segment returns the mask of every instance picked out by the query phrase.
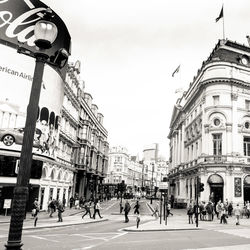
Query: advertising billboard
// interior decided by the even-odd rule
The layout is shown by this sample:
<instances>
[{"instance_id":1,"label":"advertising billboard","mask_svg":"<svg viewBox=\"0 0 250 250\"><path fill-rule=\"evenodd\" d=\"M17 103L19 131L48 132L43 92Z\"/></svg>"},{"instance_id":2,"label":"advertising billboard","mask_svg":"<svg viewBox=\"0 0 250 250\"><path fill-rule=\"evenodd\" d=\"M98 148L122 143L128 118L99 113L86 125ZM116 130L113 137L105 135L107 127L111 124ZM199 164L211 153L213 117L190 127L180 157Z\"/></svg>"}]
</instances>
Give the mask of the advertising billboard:
<instances>
[{"instance_id":1,"label":"advertising billboard","mask_svg":"<svg viewBox=\"0 0 250 250\"><path fill-rule=\"evenodd\" d=\"M23 52L27 50L27 55L32 56L38 51L34 43L35 39L34 32L34 28L36 23L43 18L45 12L48 8L48 6L38 0L0 0L0 43L15 48L21 47ZM56 39L53 43L53 46L49 49L46 50L46 53L49 57L48 62L55 64L55 59L61 49L65 49L70 55L71 45L71 38L66 26L59 16L53 12L53 17L51 21L57 26L58 32ZM57 69L63 74L65 74L65 65L63 68Z\"/></svg>"},{"instance_id":2,"label":"advertising billboard","mask_svg":"<svg viewBox=\"0 0 250 250\"><path fill-rule=\"evenodd\" d=\"M21 151L21 148L23 139L26 116L27 105L28 105L35 65L35 59L18 53L15 49L10 48L0 44L0 51L1 55L0 60L0 140L0 149L9 150ZM51 67L45 64L37 118L36 128L33 145L33 153L41 155L55 159L57 155L57 150L59 133L60 117L64 93L64 83L59 73Z\"/></svg>"}]
</instances>

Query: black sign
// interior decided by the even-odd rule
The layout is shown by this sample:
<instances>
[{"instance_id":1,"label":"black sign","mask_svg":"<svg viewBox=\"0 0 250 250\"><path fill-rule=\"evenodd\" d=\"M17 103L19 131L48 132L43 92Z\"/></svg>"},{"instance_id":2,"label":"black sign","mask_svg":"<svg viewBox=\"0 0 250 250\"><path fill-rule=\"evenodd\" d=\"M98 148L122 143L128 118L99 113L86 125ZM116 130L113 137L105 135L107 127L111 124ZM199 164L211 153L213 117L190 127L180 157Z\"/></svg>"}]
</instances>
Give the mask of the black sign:
<instances>
[{"instance_id":1,"label":"black sign","mask_svg":"<svg viewBox=\"0 0 250 250\"><path fill-rule=\"evenodd\" d=\"M35 38L34 35L34 27L36 22L42 18L44 13L48 6L38 0L0 0L0 43L15 48L21 47L30 51L31 52L30 56L33 56L33 53L37 52L36 47L34 43ZM52 13L55 14L52 21L56 25L58 30L58 34L56 39L53 44L52 48L46 50L46 54L50 57L55 57L56 53L61 49L65 49L70 54L71 39L70 35L64 23L56 13Z\"/></svg>"}]
</instances>

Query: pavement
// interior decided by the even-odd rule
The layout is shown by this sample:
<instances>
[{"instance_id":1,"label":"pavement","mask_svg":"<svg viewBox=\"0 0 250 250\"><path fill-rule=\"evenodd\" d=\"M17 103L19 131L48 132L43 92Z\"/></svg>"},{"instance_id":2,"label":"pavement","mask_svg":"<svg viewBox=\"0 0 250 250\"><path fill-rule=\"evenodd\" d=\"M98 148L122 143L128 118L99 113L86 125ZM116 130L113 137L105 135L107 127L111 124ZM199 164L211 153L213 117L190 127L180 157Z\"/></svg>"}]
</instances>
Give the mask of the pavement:
<instances>
[{"instance_id":1,"label":"pavement","mask_svg":"<svg viewBox=\"0 0 250 250\"><path fill-rule=\"evenodd\" d=\"M147 214L141 214L141 220L138 228L136 228L136 215L132 214L132 211L130 212L129 217L131 221L135 220L134 226L126 227L123 228L124 231L138 232L147 231L166 231L187 230L191 230L216 229L218 230L223 229L250 228L250 219L245 219L247 218L240 219L240 225L238 226L235 225L235 217L233 216L228 218L228 224L220 224L220 221L216 218L212 221L199 221L197 228L194 219L194 224L188 224L188 217L186 213L186 209L172 209L173 216L169 216L165 222L162 217L162 219L160 222L160 218L156 218ZM73 209L66 208L63 214L63 222L57 222L57 213L54 213L52 219L47 212L40 212L38 218L37 225L38 226L34 227L34 220L29 212L23 224L23 230L31 230L45 228L62 227L82 224L97 223L101 223L108 220L114 220L114 217L124 220L124 214L114 213L110 215L105 215L107 214L100 212L103 214L103 218L96 217L96 219L89 218L88 214L83 220L81 216L85 210L83 209ZM6 224L10 222L10 216L0 216L0 223L6 223ZM154 204L151 205L150 202L146 202L148 207L152 212Z\"/></svg>"},{"instance_id":2,"label":"pavement","mask_svg":"<svg viewBox=\"0 0 250 250\"><path fill-rule=\"evenodd\" d=\"M227 220L227 224L220 224L220 220L215 217L213 221L208 221L206 220L202 221L198 220L198 228L196 225L194 215L193 218L193 224L188 224L188 217L186 209L171 209L171 212L173 215L168 216L166 221L158 217L144 223L142 216L138 229L136 226L129 227L122 229L125 231L137 232L150 231L166 231L189 230L210 230L217 229L215 230L231 229L250 228L250 219L244 218L246 217L240 219L240 225L236 225L236 221L235 216L229 217ZM153 206L148 202L147 204L153 212L154 203Z\"/></svg>"}]
</instances>

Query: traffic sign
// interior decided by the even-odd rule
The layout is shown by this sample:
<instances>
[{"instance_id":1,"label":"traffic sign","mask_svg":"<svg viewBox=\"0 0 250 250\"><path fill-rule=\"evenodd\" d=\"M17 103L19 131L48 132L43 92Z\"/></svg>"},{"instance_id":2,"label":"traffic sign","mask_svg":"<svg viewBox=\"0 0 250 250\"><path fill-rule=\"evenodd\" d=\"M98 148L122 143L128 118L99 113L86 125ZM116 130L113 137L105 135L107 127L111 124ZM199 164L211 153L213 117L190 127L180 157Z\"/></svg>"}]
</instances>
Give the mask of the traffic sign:
<instances>
[{"instance_id":1,"label":"traffic sign","mask_svg":"<svg viewBox=\"0 0 250 250\"><path fill-rule=\"evenodd\" d=\"M167 189L168 191L168 182L160 182L159 185L159 190L162 192L166 191Z\"/></svg>"}]
</instances>

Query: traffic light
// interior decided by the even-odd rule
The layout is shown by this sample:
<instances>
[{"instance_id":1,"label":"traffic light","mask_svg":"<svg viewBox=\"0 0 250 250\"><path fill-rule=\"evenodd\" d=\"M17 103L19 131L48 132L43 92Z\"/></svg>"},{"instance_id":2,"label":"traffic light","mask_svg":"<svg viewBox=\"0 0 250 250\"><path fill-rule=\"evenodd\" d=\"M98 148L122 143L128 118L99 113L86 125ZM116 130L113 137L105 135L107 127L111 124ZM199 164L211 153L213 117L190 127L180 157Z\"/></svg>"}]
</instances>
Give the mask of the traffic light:
<instances>
[{"instance_id":1,"label":"traffic light","mask_svg":"<svg viewBox=\"0 0 250 250\"><path fill-rule=\"evenodd\" d=\"M204 190L204 183L200 183L199 190L199 192L203 192Z\"/></svg>"},{"instance_id":2,"label":"traffic light","mask_svg":"<svg viewBox=\"0 0 250 250\"><path fill-rule=\"evenodd\" d=\"M204 183L201 183L200 178L198 178L197 183L197 189L199 193L204 191Z\"/></svg>"}]
</instances>

